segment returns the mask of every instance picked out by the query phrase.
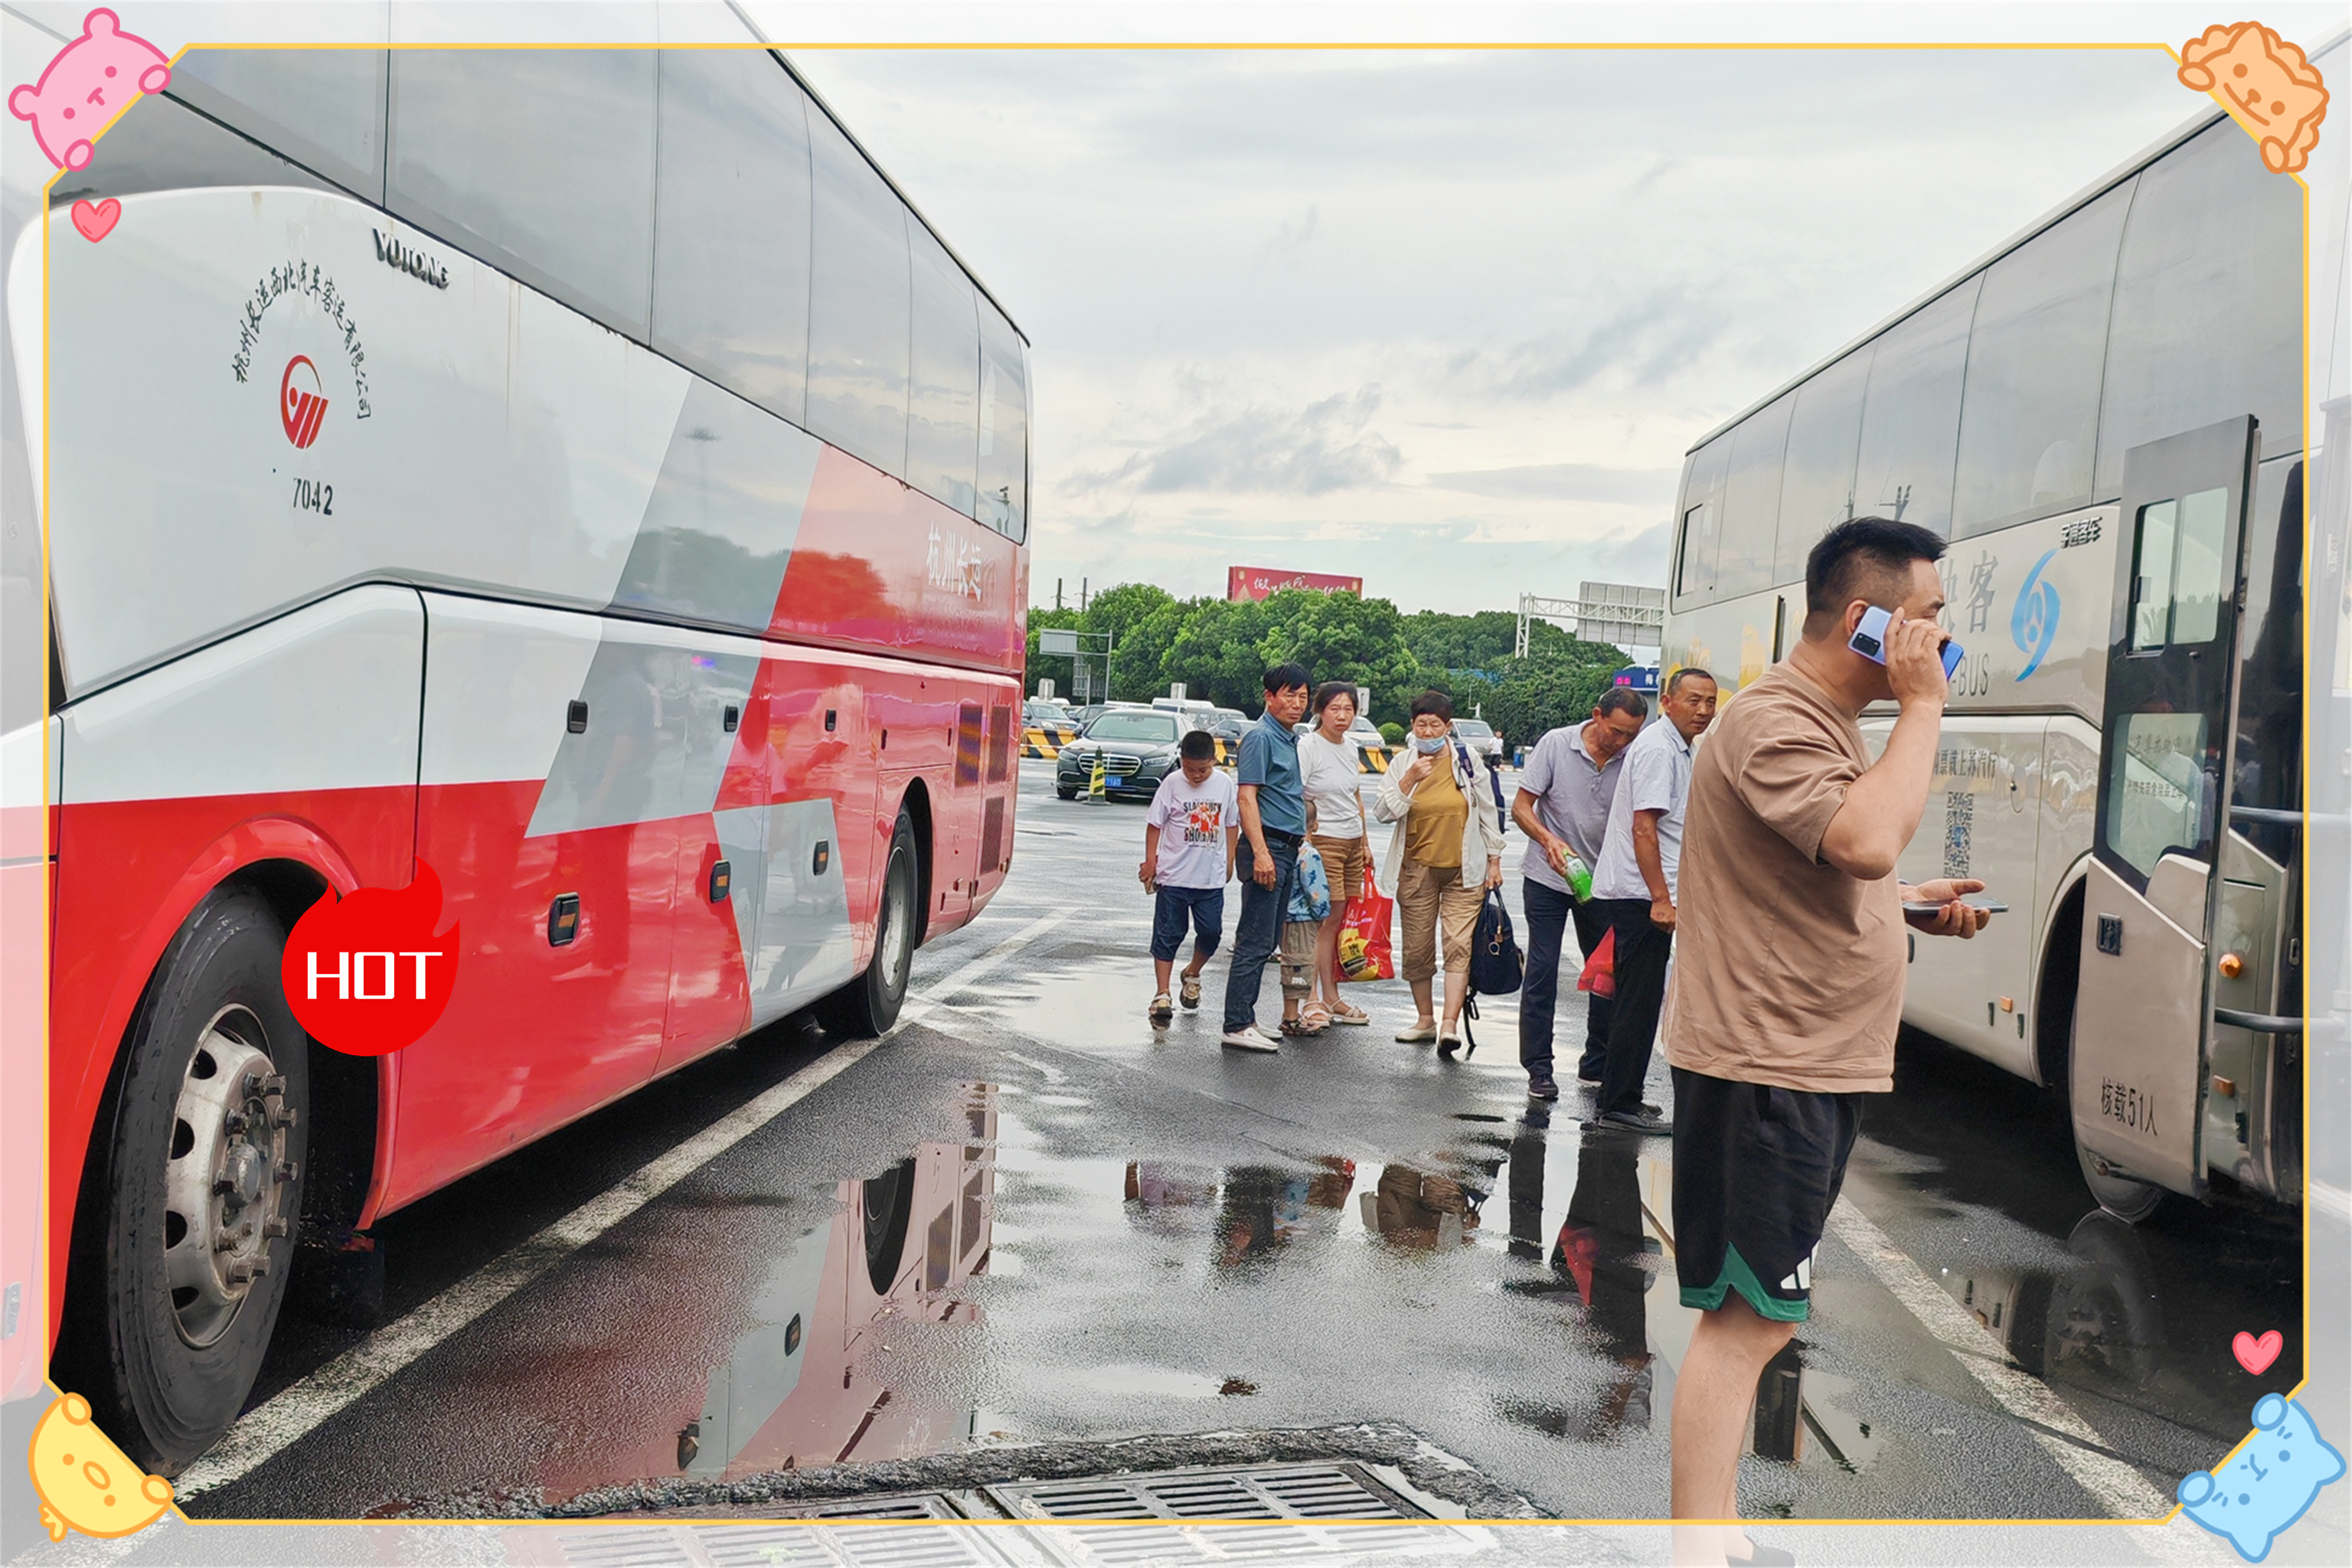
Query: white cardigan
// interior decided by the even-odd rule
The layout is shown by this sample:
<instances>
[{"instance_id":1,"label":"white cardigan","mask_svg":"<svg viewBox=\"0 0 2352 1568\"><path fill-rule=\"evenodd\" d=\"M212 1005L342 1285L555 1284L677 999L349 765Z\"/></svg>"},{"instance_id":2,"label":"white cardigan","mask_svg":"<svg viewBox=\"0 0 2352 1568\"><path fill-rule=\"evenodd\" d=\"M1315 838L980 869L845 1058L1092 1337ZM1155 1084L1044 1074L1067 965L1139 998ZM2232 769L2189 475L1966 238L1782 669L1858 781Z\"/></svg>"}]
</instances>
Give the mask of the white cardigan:
<instances>
[{"instance_id":1,"label":"white cardigan","mask_svg":"<svg viewBox=\"0 0 2352 1568\"><path fill-rule=\"evenodd\" d=\"M1470 807L1465 816L1461 860L1462 886L1475 890L1484 887L1489 859L1501 857L1504 846L1501 818L1495 803L1490 763L1482 768L1459 742L1449 742L1456 782ZM1397 782L1415 758L1409 741L1393 760L1379 784L1372 807L1373 816L1385 823L1396 824L1382 867L1384 887L1392 896L1403 866L1406 834L1402 825L1412 802Z\"/></svg>"}]
</instances>

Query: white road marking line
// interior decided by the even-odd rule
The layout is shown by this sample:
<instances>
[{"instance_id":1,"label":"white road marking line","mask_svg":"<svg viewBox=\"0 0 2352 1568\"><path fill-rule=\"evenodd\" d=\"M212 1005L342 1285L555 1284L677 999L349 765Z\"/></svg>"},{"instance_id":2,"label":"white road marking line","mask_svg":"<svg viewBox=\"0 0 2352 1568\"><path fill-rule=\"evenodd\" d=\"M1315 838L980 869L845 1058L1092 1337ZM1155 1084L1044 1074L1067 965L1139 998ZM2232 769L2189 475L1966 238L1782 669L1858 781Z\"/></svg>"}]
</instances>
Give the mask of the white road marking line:
<instances>
[{"instance_id":1,"label":"white road marking line","mask_svg":"<svg viewBox=\"0 0 2352 1568\"><path fill-rule=\"evenodd\" d=\"M174 1480L175 1494L183 1500L234 1482L275 1457L561 1262L887 1042L885 1038L841 1044L610 1188L242 1416L214 1448L193 1463ZM1033 922L939 982L940 994L952 994L1069 916L1062 910ZM920 1000L902 1010L901 1024L919 1022L931 1014L933 1004Z\"/></svg>"},{"instance_id":2,"label":"white road marking line","mask_svg":"<svg viewBox=\"0 0 2352 1568\"><path fill-rule=\"evenodd\" d=\"M1978 1383L2011 1415L2019 1418L2053 1459L2116 1520L2160 1521L2174 1511L2174 1501L2161 1497L2132 1466L2077 1444L2105 1447L2105 1440L2045 1384L2011 1363L2008 1349L1928 1276L1848 1198L1839 1202L1829 1215L1829 1228ZM2141 1527L2133 1532L2140 1543L2162 1561L2202 1561L2210 1554L2196 1551L2198 1543L2166 1529Z\"/></svg>"}]
</instances>

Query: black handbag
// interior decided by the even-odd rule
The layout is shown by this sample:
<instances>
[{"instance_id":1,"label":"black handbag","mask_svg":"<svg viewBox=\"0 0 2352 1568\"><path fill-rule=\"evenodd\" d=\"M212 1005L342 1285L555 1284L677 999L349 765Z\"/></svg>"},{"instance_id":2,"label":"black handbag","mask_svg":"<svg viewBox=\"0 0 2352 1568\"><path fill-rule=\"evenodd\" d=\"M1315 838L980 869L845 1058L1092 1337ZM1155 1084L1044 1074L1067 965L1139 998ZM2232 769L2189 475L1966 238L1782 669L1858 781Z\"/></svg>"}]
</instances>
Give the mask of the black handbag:
<instances>
[{"instance_id":1,"label":"black handbag","mask_svg":"<svg viewBox=\"0 0 2352 1568\"><path fill-rule=\"evenodd\" d=\"M1479 994L1500 995L1517 992L1523 984L1524 962L1499 889L1488 890L1475 926L1468 977L1469 984L1461 1017L1465 1058L1475 1053L1476 1043L1472 1024L1478 1016L1477 999ZM1439 1055L1450 1058L1452 1054L1441 1041Z\"/></svg>"},{"instance_id":2,"label":"black handbag","mask_svg":"<svg viewBox=\"0 0 2352 1568\"><path fill-rule=\"evenodd\" d=\"M1475 927L1469 974L1471 991L1483 995L1504 995L1518 992L1523 981L1524 961L1499 889L1490 889L1486 894Z\"/></svg>"}]
</instances>

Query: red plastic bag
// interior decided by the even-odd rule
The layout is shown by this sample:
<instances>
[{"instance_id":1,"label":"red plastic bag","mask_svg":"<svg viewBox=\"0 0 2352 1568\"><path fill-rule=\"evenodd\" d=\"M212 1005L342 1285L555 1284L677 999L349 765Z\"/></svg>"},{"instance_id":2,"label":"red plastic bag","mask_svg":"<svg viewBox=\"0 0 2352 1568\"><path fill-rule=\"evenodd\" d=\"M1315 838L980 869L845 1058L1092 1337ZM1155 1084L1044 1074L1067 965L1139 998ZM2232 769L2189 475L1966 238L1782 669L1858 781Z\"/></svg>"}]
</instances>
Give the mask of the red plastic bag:
<instances>
[{"instance_id":1,"label":"red plastic bag","mask_svg":"<svg viewBox=\"0 0 2352 1568\"><path fill-rule=\"evenodd\" d=\"M1613 929L1607 931L1588 959L1580 975L1577 989L1605 998L1613 998L1614 991L1613 958L1614 945Z\"/></svg>"},{"instance_id":2,"label":"red plastic bag","mask_svg":"<svg viewBox=\"0 0 2352 1568\"><path fill-rule=\"evenodd\" d=\"M1360 891L1346 902L1338 955L1341 979L1351 982L1394 979L1396 974L1391 939L1393 900L1379 889L1371 868L1367 865Z\"/></svg>"}]
</instances>

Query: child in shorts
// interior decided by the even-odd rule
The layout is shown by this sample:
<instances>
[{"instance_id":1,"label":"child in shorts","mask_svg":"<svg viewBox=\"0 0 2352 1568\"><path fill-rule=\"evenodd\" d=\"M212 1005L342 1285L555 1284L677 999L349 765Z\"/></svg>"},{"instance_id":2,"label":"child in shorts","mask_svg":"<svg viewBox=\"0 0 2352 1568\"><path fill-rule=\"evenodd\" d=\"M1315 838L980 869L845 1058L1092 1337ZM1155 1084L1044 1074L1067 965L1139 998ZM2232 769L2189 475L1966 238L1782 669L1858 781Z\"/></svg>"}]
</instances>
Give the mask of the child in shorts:
<instances>
[{"instance_id":1,"label":"child in shorts","mask_svg":"<svg viewBox=\"0 0 2352 1568\"><path fill-rule=\"evenodd\" d=\"M1158 985L1149 1011L1154 1027L1166 1026L1172 1017L1170 987L1172 967L1188 923L1193 931L1193 956L1181 973L1181 1001L1187 1010L1199 1007L1201 971L1221 942L1225 885L1231 880L1240 828L1237 791L1232 776L1214 767L1215 740L1208 731L1195 730L1183 736L1179 748L1181 770L1163 777L1149 810L1139 879L1156 899L1150 947Z\"/></svg>"},{"instance_id":2,"label":"child in shorts","mask_svg":"<svg viewBox=\"0 0 2352 1568\"><path fill-rule=\"evenodd\" d=\"M1329 1012L1320 1004L1310 1001L1316 984L1317 950L1321 926L1329 918L1331 905L1327 874L1311 836L1317 826L1317 807L1310 798L1306 808L1307 836L1299 844L1292 892L1278 944L1284 1006L1281 1032L1291 1037L1320 1035L1330 1024Z\"/></svg>"}]
</instances>

